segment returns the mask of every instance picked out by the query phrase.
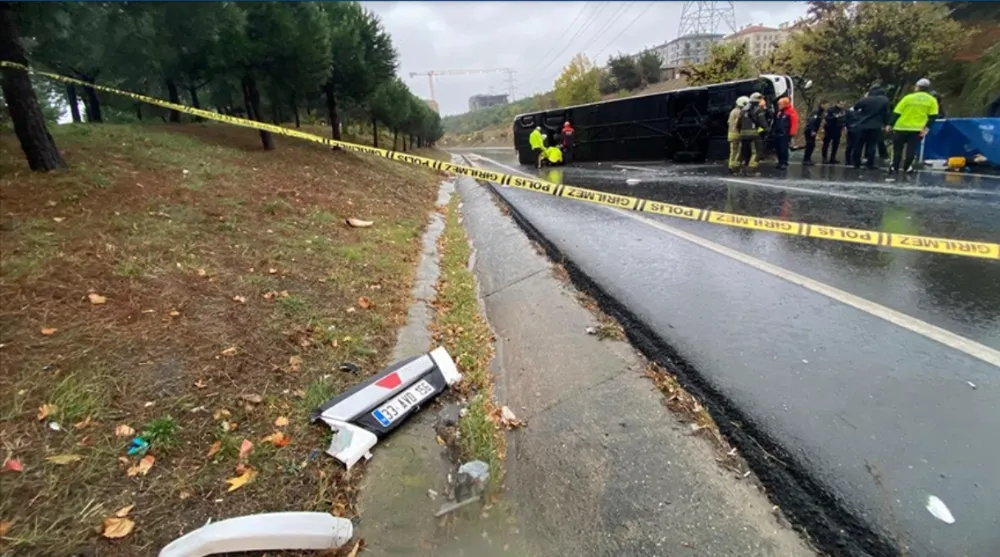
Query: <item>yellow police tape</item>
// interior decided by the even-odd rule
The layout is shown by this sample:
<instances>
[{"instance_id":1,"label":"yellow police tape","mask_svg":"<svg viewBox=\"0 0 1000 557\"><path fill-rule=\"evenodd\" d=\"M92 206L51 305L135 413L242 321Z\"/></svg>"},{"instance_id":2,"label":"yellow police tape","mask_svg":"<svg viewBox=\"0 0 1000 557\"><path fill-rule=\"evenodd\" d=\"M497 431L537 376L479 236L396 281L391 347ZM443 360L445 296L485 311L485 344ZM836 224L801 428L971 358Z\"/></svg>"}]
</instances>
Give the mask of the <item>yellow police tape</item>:
<instances>
[{"instance_id":1,"label":"yellow police tape","mask_svg":"<svg viewBox=\"0 0 1000 557\"><path fill-rule=\"evenodd\" d=\"M1000 244L900 234L838 227L748 216L676 205L560 184L455 164L399 152L339 141L271 124L230 116L177 104L151 97L91 83L58 74L32 70L25 65L0 60L0 66L28 71L35 75L59 81L83 86L207 119L301 139L347 150L375 155L405 163L466 176L503 185L575 200L640 212L656 214L721 225L836 241L981 258L1000 259Z\"/></svg>"}]
</instances>

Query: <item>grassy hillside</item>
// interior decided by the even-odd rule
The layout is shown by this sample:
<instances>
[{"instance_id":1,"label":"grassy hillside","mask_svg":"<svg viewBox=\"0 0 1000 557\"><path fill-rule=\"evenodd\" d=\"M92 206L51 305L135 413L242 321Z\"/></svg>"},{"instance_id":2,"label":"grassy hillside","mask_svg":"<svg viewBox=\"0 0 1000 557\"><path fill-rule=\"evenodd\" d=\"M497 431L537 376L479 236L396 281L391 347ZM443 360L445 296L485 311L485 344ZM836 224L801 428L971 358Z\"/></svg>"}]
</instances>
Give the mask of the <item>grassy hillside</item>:
<instances>
[{"instance_id":1,"label":"grassy hillside","mask_svg":"<svg viewBox=\"0 0 1000 557\"><path fill-rule=\"evenodd\" d=\"M0 235L4 240L0 258L0 425L5 445L0 516L4 555L152 555L181 533L230 516L282 510L316 510L353 518L361 466L347 473L324 453L331 431L308 422L308 412L387 363L398 326L405 321L421 238L441 177L431 171L279 137L276 151L262 151L255 131L214 124L140 125L54 125L51 131L71 169L50 173L29 172L14 134L0 130ZM126 452L137 434L151 443L146 458ZM122 539L106 539L109 520L126 530ZM343 361L357 362L364 372L357 374L336 371ZM346 217L374 220L370 228L348 228Z\"/></svg>"}]
</instances>

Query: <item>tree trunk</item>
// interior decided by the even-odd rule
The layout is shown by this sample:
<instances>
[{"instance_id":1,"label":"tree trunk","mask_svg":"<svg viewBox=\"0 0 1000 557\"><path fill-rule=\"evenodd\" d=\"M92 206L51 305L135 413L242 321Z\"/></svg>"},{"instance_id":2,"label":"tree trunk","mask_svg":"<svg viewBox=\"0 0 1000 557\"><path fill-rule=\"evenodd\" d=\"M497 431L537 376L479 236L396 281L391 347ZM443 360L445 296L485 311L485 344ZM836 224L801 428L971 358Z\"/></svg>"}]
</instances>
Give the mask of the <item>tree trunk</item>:
<instances>
[{"instance_id":1,"label":"tree trunk","mask_svg":"<svg viewBox=\"0 0 1000 557\"><path fill-rule=\"evenodd\" d=\"M260 114L260 95L254 78L249 75L245 75L242 80L243 91L248 118L259 122L263 121ZM269 132L261 130L260 134L262 145L265 150L273 150L275 146L272 136Z\"/></svg>"},{"instance_id":2,"label":"tree trunk","mask_svg":"<svg viewBox=\"0 0 1000 557\"><path fill-rule=\"evenodd\" d=\"M327 83L324 88L326 96L328 113L330 122L332 129L332 138L338 141L342 139L340 131L340 121L337 108L335 91L332 83Z\"/></svg>"},{"instance_id":3,"label":"tree trunk","mask_svg":"<svg viewBox=\"0 0 1000 557\"><path fill-rule=\"evenodd\" d=\"M399 136L399 132L398 128L394 128L393 133L394 133L393 138L393 145L392 149L396 150L398 149L397 144Z\"/></svg>"},{"instance_id":4,"label":"tree trunk","mask_svg":"<svg viewBox=\"0 0 1000 557\"><path fill-rule=\"evenodd\" d=\"M103 121L101 110L100 101L98 96L96 90L91 87L84 87L84 99L88 122L93 123L102 123ZM85 81L93 81L89 78L86 78Z\"/></svg>"},{"instance_id":5,"label":"tree trunk","mask_svg":"<svg viewBox=\"0 0 1000 557\"><path fill-rule=\"evenodd\" d=\"M11 68L0 69L0 84L15 131L30 168L35 171L47 171L65 168L66 164L58 150L50 134L27 72ZM7 2L0 2L0 59L27 65L27 60L21 44L12 6Z\"/></svg>"},{"instance_id":6,"label":"tree trunk","mask_svg":"<svg viewBox=\"0 0 1000 557\"><path fill-rule=\"evenodd\" d=\"M171 78L166 78L166 84L168 92L168 101L175 104L180 104L179 91L176 82ZM169 121L173 123L178 123L181 121L180 116L180 112L173 110L170 111Z\"/></svg>"},{"instance_id":7,"label":"tree trunk","mask_svg":"<svg viewBox=\"0 0 1000 557\"><path fill-rule=\"evenodd\" d=\"M377 120L373 117L371 120L372 124L373 138L373 145L376 149L379 147L378 140L378 133Z\"/></svg>"},{"instance_id":8,"label":"tree trunk","mask_svg":"<svg viewBox=\"0 0 1000 557\"><path fill-rule=\"evenodd\" d=\"M137 103L134 105L135 107L137 119L141 122L143 120L142 109L141 110L142 105L141 103Z\"/></svg>"},{"instance_id":9,"label":"tree trunk","mask_svg":"<svg viewBox=\"0 0 1000 557\"><path fill-rule=\"evenodd\" d=\"M299 112L297 105L297 99L294 91L291 95L290 102L294 117L295 126L297 129L301 127L300 123L300 119Z\"/></svg>"},{"instance_id":10,"label":"tree trunk","mask_svg":"<svg viewBox=\"0 0 1000 557\"><path fill-rule=\"evenodd\" d=\"M79 108L79 100L75 85L70 84L66 86L67 99L71 112L73 123L81 123L81 118Z\"/></svg>"},{"instance_id":11,"label":"tree trunk","mask_svg":"<svg viewBox=\"0 0 1000 557\"><path fill-rule=\"evenodd\" d=\"M199 87L191 86L189 88L189 92L192 102L192 107L197 109L201 109L200 103L197 92ZM203 121L204 119L200 117L194 117L194 121L199 122Z\"/></svg>"}]
</instances>

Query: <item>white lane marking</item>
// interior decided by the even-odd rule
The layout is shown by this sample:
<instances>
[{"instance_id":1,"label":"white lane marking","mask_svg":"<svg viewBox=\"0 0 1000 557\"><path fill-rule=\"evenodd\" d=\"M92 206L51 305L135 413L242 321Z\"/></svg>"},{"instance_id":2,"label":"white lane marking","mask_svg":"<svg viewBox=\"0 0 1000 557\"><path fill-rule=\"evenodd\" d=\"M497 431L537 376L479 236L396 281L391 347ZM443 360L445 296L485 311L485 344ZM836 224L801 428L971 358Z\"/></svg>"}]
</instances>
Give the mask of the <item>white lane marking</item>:
<instances>
[{"instance_id":1,"label":"white lane marking","mask_svg":"<svg viewBox=\"0 0 1000 557\"><path fill-rule=\"evenodd\" d=\"M942 328L842 290L695 235L678 229L636 213L619 209L601 206L602 208L610 210L729 258L740 262L766 273L877 317L985 362L1000 368L1000 351L994 349ZM522 175L532 177L522 171L482 157L482 159Z\"/></svg>"},{"instance_id":2,"label":"white lane marking","mask_svg":"<svg viewBox=\"0 0 1000 557\"><path fill-rule=\"evenodd\" d=\"M651 165L647 167L627 165L618 164L614 164L610 167L615 168L637 170L647 172L655 172L660 169L667 168L664 166L655 166Z\"/></svg>"},{"instance_id":3,"label":"white lane marking","mask_svg":"<svg viewBox=\"0 0 1000 557\"><path fill-rule=\"evenodd\" d=\"M820 190L783 185L776 183L771 183L753 180L722 177L721 180L727 182L769 188L800 192L815 195L819 195L857 200L861 197L849 194L825 191Z\"/></svg>"}]
</instances>

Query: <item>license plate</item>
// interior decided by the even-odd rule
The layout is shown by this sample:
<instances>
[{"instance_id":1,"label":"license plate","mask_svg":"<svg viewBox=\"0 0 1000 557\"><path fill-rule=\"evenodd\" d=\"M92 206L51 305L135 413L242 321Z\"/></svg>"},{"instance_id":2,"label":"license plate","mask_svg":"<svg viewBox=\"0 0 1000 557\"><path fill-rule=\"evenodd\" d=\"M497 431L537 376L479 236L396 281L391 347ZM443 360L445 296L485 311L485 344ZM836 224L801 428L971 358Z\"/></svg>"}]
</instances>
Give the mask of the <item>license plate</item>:
<instances>
[{"instance_id":1,"label":"license plate","mask_svg":"<svg viewBox=\"0 0 1000 557\"><path fill-rule=\"evenodd\" d=\"M425 380L421 380L416 383L378 409L372 412L372 416L384 427L388 427L394 421L405 414L409 409L431 396L434 392L434 388Z\"/></svg>"}]
</instances>

